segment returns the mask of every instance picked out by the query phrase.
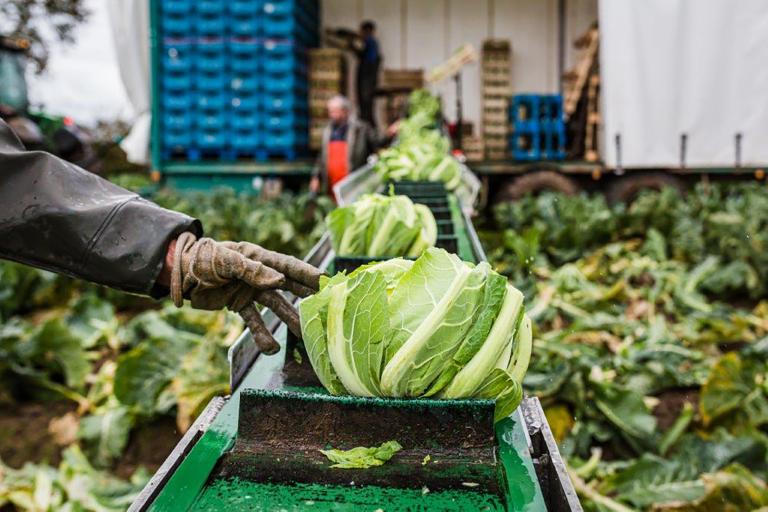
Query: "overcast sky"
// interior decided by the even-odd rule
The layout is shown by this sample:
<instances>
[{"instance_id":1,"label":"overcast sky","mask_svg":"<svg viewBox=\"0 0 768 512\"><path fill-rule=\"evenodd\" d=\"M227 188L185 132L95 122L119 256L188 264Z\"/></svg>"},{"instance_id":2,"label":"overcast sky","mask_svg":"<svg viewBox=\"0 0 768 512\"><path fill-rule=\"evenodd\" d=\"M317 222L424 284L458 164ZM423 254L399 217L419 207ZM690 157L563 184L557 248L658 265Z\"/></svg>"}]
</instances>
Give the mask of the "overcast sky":
<instances>
[{"instance_id":1,"label":"overcast sky","mask_svg":"<svg viewBox=\"0 0 768 512\"><path fill-rule=\"evenodd\" d=\"M87 23L79 26L75 34L76 40L75 45L63 46L57 43L53 46L47 70L42 76L30 76L30 99L35 106L42 105L48 112L70 116L80 123L90 125L96 121L122 118L131 121L133 112L120 79L106 7L106 2L111 0L87 0L86 4L92 13Z\"/></svg>"}]
</instances>

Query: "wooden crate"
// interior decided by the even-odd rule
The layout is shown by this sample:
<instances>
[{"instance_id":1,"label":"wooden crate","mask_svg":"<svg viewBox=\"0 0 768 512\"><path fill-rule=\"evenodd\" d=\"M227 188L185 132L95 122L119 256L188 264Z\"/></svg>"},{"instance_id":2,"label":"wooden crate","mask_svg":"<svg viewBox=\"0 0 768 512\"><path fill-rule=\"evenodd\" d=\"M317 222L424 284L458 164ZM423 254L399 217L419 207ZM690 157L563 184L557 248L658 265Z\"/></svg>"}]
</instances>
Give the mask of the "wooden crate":
<instances>
[{"instance_id":1,"label":"wooden crate","mask_svg":"<svg viewBox=\"0 0 768 512\"><path fill-rule=\"evenodd\" d=\"M322 142L322 137L323 131L328 122L328 119L313 119L310 121L309 134L309 143L310 149L319 150L321 146Z\"/></svg>"},{"instance_id":2,"label":"wooden crate","mask_svg":"<svg viewBox=\"0 0 768 512\"><path fill-rule=\"evenodd\" d=\"M382 75L381 87L390 89L418 89L423 87L424 79L424 69L384 69Z\"/></svg>"},{"instance_id":3,"label":"wooden crate","mask_svg":"<svg viewBox=\"0 0 768 512\"><path fill-rule=\"evenodd\" d=\"M483 159L484 155L484 150L483 139L479 137L469 136L463 136L461 143L462 150L467 160L472 161L479 161Z\"/></svg>"},{"instance_id":4,"label":"wooden crate","mask_svg":"<svg viewBox=\"0 0 768 512\"><path fill-rule=\"evenodd\" d=\"M509 134L509 124L505 122L506 123L492 124L488 124L484 125L483 133L487 136L490 135L494 135L505 136Z\"/></svg>"}]
</instances>

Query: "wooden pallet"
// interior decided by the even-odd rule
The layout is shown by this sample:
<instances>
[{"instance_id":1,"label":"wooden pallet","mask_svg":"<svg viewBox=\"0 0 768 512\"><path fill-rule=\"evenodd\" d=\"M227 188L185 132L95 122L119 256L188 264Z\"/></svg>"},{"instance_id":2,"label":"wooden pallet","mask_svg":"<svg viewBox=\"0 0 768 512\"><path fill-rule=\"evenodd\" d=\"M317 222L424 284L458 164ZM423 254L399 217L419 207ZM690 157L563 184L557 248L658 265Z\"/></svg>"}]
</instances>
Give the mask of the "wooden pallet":
<instances>
[{"instance_id":1,"label":"wooden pallet","mask_svg":"<svg viewBox=\"0 0 768 512\"><path fill-rule=\"evenodd\" d=\"M599 34L597 28L592 28L584 35L577 40L576 46L582 50L581 55L574 69L567 72L564 77L565 82L564 87L564 101L563 107L566 120L575 112L585 87L594 63L596 62L599 43Z\"/></svg>"},{"instance_id":2,"label":"wooden pallet","mask_svg":"<svg viewBox=\"0 0 768 512\"><path fill-rule=\"evenodd\" d=\"M594 73L589 76L587 92L587 113L585 130L584 157L587 162L594 162L598 161L600 156L598 149L597 133L601 122L601 117L599 109L599 96L600 77L598 73Z\"/></svg>"}]
</instances>

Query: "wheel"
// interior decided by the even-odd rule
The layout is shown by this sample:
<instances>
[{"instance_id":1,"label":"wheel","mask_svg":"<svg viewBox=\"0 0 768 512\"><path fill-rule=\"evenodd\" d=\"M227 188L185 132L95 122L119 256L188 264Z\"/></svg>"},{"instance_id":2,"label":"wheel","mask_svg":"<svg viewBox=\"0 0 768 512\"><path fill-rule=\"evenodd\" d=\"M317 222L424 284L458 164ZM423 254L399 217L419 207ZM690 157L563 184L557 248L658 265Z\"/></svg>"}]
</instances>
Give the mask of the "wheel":
<instances>
[{"instance_id":1,"label":"wheel","mask_svg":"<svg viewBox=\"0 0 768 512\"><path fill-rule=\"evenodd\" d=\"M565 195L574 195L580 191L579 187L575 181L568 177L555 171L543 170L528 173L518 177L512 181L504 185L496 195L495 202L513 201L518 200L527 194L535 194L545 191L554 191L559 192Z\"/></svg>"},{"instance_id":2,"label":"wheel","mask_svg":"<svg viewBox=\"0 0 768 512\"><path fill-rule=\"evenodd\" d=\"M684 185L681 179L674 176L663 172L645 173L636 173L634 174L630 172L622 177L618 178L610 185L606 194L607 198L610 203L630 203L637 197L642 190L649 189L659 191L666 187L671 187L677 189L680 193L684 192Z\"/></svg>"}]
</instances>

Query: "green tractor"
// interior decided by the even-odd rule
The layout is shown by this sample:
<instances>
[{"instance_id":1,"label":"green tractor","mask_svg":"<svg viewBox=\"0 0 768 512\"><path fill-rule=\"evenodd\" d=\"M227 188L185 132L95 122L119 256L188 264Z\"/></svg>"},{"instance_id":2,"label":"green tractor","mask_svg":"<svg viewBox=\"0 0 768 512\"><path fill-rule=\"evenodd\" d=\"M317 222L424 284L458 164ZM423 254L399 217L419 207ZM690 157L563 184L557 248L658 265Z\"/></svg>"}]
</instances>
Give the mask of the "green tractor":
<instances>
[{"instance_id":1,"label":"green tractor","mask_svg":"<svg viewBox=\"0 0 768 512\"><path fill-rule=\"evenodd\" d=\"M25 70L29 43L26 39L0 36L0 119L4 120L16 134L27 149L47 151L96 173L100 170L100 159L93 148L90 136L68 116L56 116L44 113L30 111Z\"/></svg>"}]
</instances>

